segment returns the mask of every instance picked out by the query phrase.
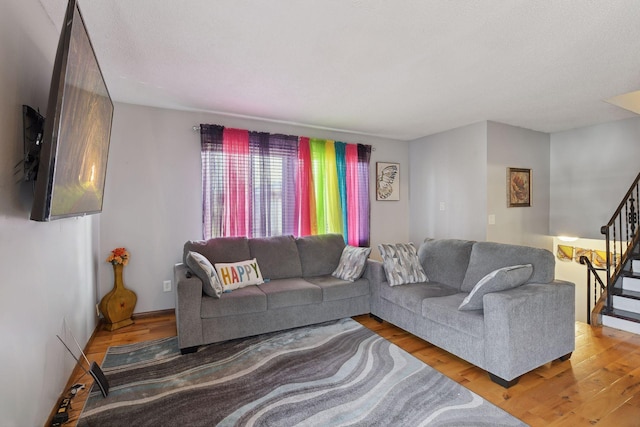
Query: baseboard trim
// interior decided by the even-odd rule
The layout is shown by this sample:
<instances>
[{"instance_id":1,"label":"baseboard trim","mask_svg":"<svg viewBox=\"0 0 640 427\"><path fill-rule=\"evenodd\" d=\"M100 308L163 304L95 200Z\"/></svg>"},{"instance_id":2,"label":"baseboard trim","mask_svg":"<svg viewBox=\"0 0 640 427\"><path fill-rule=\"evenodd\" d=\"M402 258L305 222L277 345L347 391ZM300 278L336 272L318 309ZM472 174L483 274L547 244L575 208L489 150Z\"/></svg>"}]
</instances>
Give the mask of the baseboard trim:
<instances>
[{"instance_id":1,"label":"baseboard trim","mask_svg":"<svg viewBox=\"0 0 640 427\"><path fill-rule=\"evenodd\" d=\"M131 317L134 320L138 319L142 319L159 316L173 314L175 311L175 309L166 309L162 310L150 311L147 312L133 313ZM98 319L98 323L91 337L105 324L103 316Z\"/></svg>"},{"instance_id":2,"label":"baseboard trim","mask_svg":"<svg viewBox=\"0 0 640 427\"><path fill-rule=\"evenodd\" d=\"M132 319L142 319L150 317L173 314L175 311L175 309L163 309L165 310L148 311L150 312L135 313L132 315Z\"/></svg>"}]
</instances>

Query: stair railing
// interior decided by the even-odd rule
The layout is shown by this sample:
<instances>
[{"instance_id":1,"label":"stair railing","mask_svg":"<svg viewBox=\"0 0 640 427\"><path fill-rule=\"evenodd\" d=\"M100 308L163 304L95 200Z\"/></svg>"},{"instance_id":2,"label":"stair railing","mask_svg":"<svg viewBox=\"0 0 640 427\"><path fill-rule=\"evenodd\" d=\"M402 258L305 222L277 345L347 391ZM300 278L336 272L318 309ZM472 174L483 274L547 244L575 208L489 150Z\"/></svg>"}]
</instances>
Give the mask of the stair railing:
<instances>
[{"instance_id":1,"label":"stair railing","mask_svg":"<svg viewBox=\"0 0 640 427\"><path fill-rule=\"evenodd\" d=\"M592 324L591 319L591 315L592 311L597 313L601 311L603 303L602 295L606 293L606 285L601 278L598 272L607 270L604 268L598 268L594 267L590 259L584 255L579 258L580 264L587 265L587 324ZM592 286L592 279L593 277L594 286ZM593 292L593 300L591 293L591 289Z\"/></svg>"},{"instance_id":2,"label":"stair railing","mask_svg":"<svg viewBox=\"0 0 640 427\"><path fill-rule=\"evenodd\" d=\"M612 300L609 296L613 295L613 287L623 268L632 250L638 242L640 233L639 211L640 187L640 172L623 198L620 204L606 226L601 227L601 233L605 235L606 243L606 312L612 312Z\"/></svg>"}]
</instances>

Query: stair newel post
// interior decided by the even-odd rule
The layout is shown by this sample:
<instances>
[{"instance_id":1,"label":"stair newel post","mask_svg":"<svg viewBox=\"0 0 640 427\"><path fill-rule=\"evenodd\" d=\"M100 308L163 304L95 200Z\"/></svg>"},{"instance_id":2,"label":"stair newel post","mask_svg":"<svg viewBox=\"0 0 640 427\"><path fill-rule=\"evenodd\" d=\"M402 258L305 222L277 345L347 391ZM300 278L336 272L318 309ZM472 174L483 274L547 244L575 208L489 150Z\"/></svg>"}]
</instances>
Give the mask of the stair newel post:
<instances>
[{"instance_id":1,"label":"stair newel post","mask_svg":"<svg viewBox=\"0 0 640 427\"><path fill-rule=\"evenodd\" d=\"M591 292L590 294L591 288L591 273L588 269L587 272L587 324L591 324ZM595 285L594 287L594 301L595 299ZM582 259L580 261L582 264Z\"/></svg>"}]
</instances>

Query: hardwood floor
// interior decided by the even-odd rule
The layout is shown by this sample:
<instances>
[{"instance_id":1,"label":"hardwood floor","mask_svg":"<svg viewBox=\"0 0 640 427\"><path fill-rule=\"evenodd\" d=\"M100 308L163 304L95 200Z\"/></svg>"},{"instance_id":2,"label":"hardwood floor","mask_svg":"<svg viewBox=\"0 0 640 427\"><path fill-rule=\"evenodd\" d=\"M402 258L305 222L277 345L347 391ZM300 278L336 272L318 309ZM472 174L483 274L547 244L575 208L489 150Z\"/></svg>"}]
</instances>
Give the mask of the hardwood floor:
<instances>
[{"instance_id":1,"label":"hardwood floor","mask_svg":"<svg viewBox=\"0 0 640 427\"><path fill-rule=\"evenodd\" d=\"M89 361L94 361L101 364L109 347L169 337L177 335L174 311L173 310L147 314L140 316L134 316L134 324L111 332L105 330L99 326L87 344L85 352ZM75 427L88 395L94 380L77 365L60 397L67 395L70 387L78 382L87 385L84 389L78 392L72 400L71 407L69 411L69 420L64 426ZM52 411L45 427L49 426L57 405Z\"/></svg>"},{"instance_id":2,"label":"hardwood floor","mask_svg":"<svg viewBox=\"0 0 640 427\"><path fill-rule=\"evenodd\" d=\"M640 336L609 328L593 328L584 323L576 322L576 349L568 362L555 361L524 375L516 386L505 389L490 381L486 372L386 322L380 323L365 315L354 319L454 380L532 426L640 426ZM101 363L109 346L125 344L167 337L176 335L175 317L172 312L162 312L135 318L135 324L113 332L98 330L88 344L86 350L89 360ZM79 369L75 369L64 392L77 381L88 385L73 399L68 426L75 426L87 396L92 380Z\"/></svg>"}]
</instances>

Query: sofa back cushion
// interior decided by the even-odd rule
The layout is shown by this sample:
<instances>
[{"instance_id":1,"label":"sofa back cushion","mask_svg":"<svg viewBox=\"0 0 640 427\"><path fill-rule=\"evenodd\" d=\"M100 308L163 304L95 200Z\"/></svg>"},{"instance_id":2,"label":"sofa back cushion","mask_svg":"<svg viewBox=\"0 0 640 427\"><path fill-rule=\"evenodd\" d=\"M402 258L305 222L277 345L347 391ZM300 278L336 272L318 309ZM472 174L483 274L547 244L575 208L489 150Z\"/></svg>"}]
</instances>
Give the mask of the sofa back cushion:
<instances>
[{"instance_id":1,"label":"sofa back cushion","mask_svg":"<svg viewBox=\"0 0 640 427\"><path fill-rule=\"evenodd\" d=\"M524 264L532 264L533 268L533 273L526 283L548 283L554 281L555 267L555 259L552 253L545 249L491 242L478 242L473 245L467 270L462 285L461 290L465 292L470 292L478 282L486 275L497 269L510 266Z\"/></svg>"},{"instance_id":2,"label":"sofa back cushion","mask_svg":"<svg viewBox=\"0 0 640 427\"><path fill-rule=\"evenodd\" d=\"M248 240L246 237L222 237L208 240L192 241L187 241L184 246L183 257L183 263L187 264L186 259L189 251L197 252L205 256L211 264L220 263L227 263L247 260L252 258L249 247Z\"/></svg>"},{"instance_id":3,"label":"sofa back cushion","mask_svg":"<svg viewBox=\"0 0 640 427\"><path fill-rule=\"evenodd\" d=\"M460 290L467 270L473 245L476 242L471 241L454 239L441 239L437 240L427 240L423 242L418 251L418 258L426 274L430 281L441 283Z\"/></svg>"},{"instance_id":4,"label":"sofa back cushion","mask_svg":"<svg viewBox=\"0 0 640 427\"><path fill-rule=\"evenodd\" d=\"M323 235L306 236L296 239L296 243L301 263L303 277L313 277L327 275L331 275L338 266L345 244L342 234L325 234Z\"/></svg>"},{"instance_id":5,"label":"sofa back cushion","mask_svg":"<svg viewBox=\"0 0 640 427\"><path fill-rule=\"evenodd\" d=\"M264 279L280 279L298 277L302 277L302 269L297 246L294 237L289 234L284 236L279 236L260 238L253 238L249 239L249 246L251 254L251 258L256 258Z\"/></svg>"}]
</instances>

